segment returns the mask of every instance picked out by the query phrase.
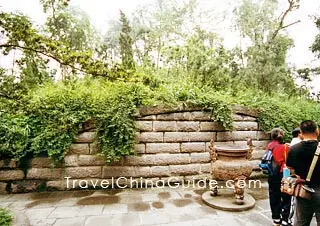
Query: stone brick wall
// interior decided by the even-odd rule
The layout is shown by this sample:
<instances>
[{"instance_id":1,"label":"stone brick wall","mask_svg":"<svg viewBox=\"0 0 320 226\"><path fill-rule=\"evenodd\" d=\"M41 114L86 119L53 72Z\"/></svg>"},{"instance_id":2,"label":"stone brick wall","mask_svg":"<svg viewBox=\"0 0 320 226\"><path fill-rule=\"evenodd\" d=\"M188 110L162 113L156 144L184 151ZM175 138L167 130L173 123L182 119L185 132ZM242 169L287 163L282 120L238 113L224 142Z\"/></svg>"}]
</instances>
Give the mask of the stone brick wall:
<instances>
[{"instance_id":1,"label":"stone brick wall","mask_svg":"<svg viewBox=\"0 0 320 226\"><path fill-rule=\"evenodd\" d=\"M253 139L254 149L252 161L252 166L256 167L270 136L260 130L257 120L257 112L242 107L234 106L234 131L226 131L221 124L212 122L210 112L199 109L187 109L183 108L175 109L168 109L156 107L141 109L137 122L139 130L136 136L135 155L123 157L119 161L106 165L104 159L99 154L94 142L95 133L92 127L88 126L85 131L76 136L65 158L65 162L61 165L55 167L50 159L41 157L32 159L28 162L29 167L25 170L17 168L15 162L11 160L0 160L0 193L12 192L13 193L47 189L65 190L76 180L100 180L124 177L140 180L144 179L168 181L173 176L175 181L211 178L211 161L209 151L209 144L211 139L215 139L215 144L227 144L246 145L246 140L249 136ZM65 177L70 177L68 186ZM251 176L258 176L256 171ZM123 179L122 184L129 183Z\"/></svg>"}]
</instances>

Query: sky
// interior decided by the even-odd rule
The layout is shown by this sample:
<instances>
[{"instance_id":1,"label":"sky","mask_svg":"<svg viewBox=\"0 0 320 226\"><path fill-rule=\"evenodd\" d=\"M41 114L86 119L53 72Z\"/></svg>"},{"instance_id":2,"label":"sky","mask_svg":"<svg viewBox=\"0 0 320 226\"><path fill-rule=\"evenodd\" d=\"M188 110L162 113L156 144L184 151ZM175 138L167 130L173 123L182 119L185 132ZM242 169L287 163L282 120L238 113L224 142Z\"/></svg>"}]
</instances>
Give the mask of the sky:
<instances>
[{"instance_id":1,"label":"sky","mask_svg":"<svg viewBox=\"0 0 320 226\"><path fill-rule=\"evenodd\" d=\"M301 68L315 65L319 61L310 50L310 49L315 37L319 32L315 26L312 16L320 13L320 0L300 0L300 8L291 14L285 22L290 23L300 19L300 23L294 25L288 28L288 33L294 41L295 45L290 51L288 55L288 61L290 66ZM94 26L102 33L106 32L108 27L108 21L113 20L117 20L119 17L119 10L124 11L127 15L131 15L136 9L146 4L152 4L153 0L71 0L70 4L74 6L78 6L88 14ZM7 11L19 11L29 16L35 23L40 24L44 23L45 17L42 8L38 0L0 0L0 9ZM216 11L222 13L232 13L236 0L198 0L201 8L211 8ZM239 43L239 38L233 34L231 30L232 22L227 20L219 26L218 32L224 40L224 43L227 48L231 48ZM316 89L320 91L320 77L314 79L312 84ZM279 0L280 8L283 9L287 6L288 2L287 0Z\"/></svg>"}]
</instances>

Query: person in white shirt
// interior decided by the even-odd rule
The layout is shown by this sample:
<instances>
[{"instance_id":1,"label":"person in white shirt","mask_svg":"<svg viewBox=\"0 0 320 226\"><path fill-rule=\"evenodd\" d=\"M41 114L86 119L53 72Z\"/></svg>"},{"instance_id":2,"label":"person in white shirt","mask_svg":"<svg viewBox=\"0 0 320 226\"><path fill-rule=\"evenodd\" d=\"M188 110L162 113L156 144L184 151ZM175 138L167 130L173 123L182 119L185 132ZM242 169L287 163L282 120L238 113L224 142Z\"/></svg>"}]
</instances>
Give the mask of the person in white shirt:
<instances>
[{"instance_id":1,"label":"person in white shirt","mask_svg":"<svg viewBox=\"0 0 320 226\"><path fill-rule=\"evenodd\" d=\"M290 144L290 146L292 146L296 144L301 142L303 139L302 140L302 135L299 127L295 128L292 132L292 134L293 138Z\"/></svg>"}]
</instances>

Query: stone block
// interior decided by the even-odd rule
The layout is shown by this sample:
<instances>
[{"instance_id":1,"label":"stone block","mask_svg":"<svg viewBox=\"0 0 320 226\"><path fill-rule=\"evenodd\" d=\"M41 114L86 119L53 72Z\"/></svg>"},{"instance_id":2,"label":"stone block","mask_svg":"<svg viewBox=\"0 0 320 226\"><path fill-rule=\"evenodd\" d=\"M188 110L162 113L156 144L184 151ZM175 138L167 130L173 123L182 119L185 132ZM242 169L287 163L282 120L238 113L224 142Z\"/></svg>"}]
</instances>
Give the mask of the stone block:
<instances>
[{"instance_id":1,"label":"stone block","mask_svg":"<svg viewBox=\"0 0 320 226\"><path fill-rule=\"evenodd\" d=\"M71 146L70 146L68 154L88 154L90 153L89 144L87 143L82 143L84 144L78 143L73 143L75 144L71 144Z\"/></svg>"},{"instance_id":2,"label":"stone block","mask_svg":"<svg viewBox=\"0 0 320 226\"><path fill-rule=\"evenodd\" d=\"M122 167L116 166L104 166L103 169L102 176L103 178L120 177L150 177L151 175L151 171L150 167L129 166L124 166Z\"/></svg>"},{"instance_id":3,"label":"stone block","mask_svg":"<svg viewBox=\"0 0 320 226\"><path fill-rule=\"evenodd\" d=\"M0 170L0 181L5 181L20 180L24 179L24 172L21 170Z\"/></svg>"},{"instance_id":4,"label":"stone block","mask_svg":"<svg viewBox=\"0 0 320 226\"><path fill-rule=\"evenodd\" d=\"M135 143L134 148L135 153L140 154L142 154L146 152L146 145L144 144L136 144Z\"/></svg>"},{"instance_id":5,"label":"stone block","mask_svg":"<svg viewBox=\"0 0 320 226\"><path fill-rule=\"evenodd\" d=\"M99 153L99 145L96 143L89 143L89 153L91 154L95 154Z\"/></svg>"},{"instance_id":6,"label":"stone block","mask_svg":"<svg viewBox=\"0 0 320 226\"><path fill-rule=\"evenodd\" d=\"M243 141L247 139L248 138L256 139L257 137L257 131L234 131L230 132L218 132L217 135L217 141L241 141L241 140Z\"/></svg>"},{"instance_id":7,"label":"stone block","mask_svg":"<svg viewBox=\"0 0 320 226\"><path fill-rule=\"evenodd\" d=\"M154 178L155 177L170 176L170 173L169 166L152 166L151 169L151 174Z\"/></svg>"},{"instance_id":8,"label":"stone block","mask_svg":"<svg viewBox=\"0 0 320 226\"><path fill-rule=\"evenodd\" d=\"M178 143L150 143L146 144L146 153L176 153L180 152L180 144Z\"/></svg>"},{"instance_id":9,"label":"stone block","mask_svg":"<svg viewBox=\"0 0 320 226\"><path fill-rule=\"evenodd\" d=\"M233 114L232 117L234 121L257 121L257 118L249 116L238 114Z\"/></svg>"},{"instance_id":10,"label":"stone block","mask_svg":"<svg viewBox=\"0 0 320 226\"><path fill-rule=\"evenodd\" d=\"M159 142L163 142L163 132L143 132L137 135L137 141L140 143L148 143Z\"/></svg>"},{"instance_id":11,"label":"stone block","mask_svg":"<svg viewBox=\"0 0 320 226\"><path fill-rule=\"evenodd\" d=\"M181 146L181 152L204 152L205 150L205 142L191 142L189 143L182 143Z\"/></svg>"},{"instance_id":12,"label":"stone block","mask_svg":"<svg viewBox=\"0 0 320 226\"><path fill-rule=\"evenodd\" d=\"M7 194L7 189L6 191L7 185L7 183L1 182L0 183L0 195L4 195Z\"/></svg>"},{"instance_id":13,"label":"stone block","mask_svg":"<svg viewBox=\"0 0 320 226\"><path fill-rule=\"evenodd\" d=\"M211 161L210 154L210 153L206 151L207 152L195 153L191 153L191 163L202 163L209 162Z\"/></svg>"},{"instance_id":14,"label":"stone block","mask_svg":"<svg viewBox=\"0 0 320 226\"><path fill-rule=\"evenodd\" d=\"M203 173L211 173L212 171L212 167L211 163L204 163L206 164L201 164L200 167L200 172Z\"/></svg>"},{"instance_id":15,"label":"stone block","mask_svg":"<svg viewBox=\"0 0 320 226\"><path fill-rule=\"evenodd\" d=\"M260 147L264 149L266 149L267 145L270 141L271 140L260 140L262 141L253 140L253 145L256 147Z\"/></svg>"},{"instance_id":16,"label":"stone block","mask_svg":"<svg viewBox=\"0 0 320 226\"><path fill-rule=\"evenodd\" d=\"M202 180L208 181L212 179L212 175L210 174L206 174L202 173L198 175L185 176L185 181L187 181L185 182L190 181L191 184L193 181L197 181Z\"/></svg>"},{"instance_id":17,"label":"stone block","mask_svg":"<svg viewBox=\"0 0 320 226\"><path fill-rule=\"evenodd\" d=\"M270 134L266 133L262 131L258 131L257 134L257 140L270 140L271 139Z\"/></svg>"},{"instance_id":18,"label":"stone block","mask_svg":"<svg viewBox=\"0 0 320 226\"><path fill-rule=\"evenodd\" d=\"M212 141L210 140L215 139L216 133L214 132L189 132L189 141L194 142L201 142Z\"/></svg>"},{"instance_id":19,"label":"stone block","mask_svg":"<svg viewBox=\"0 0 320 226\"><path fill-rule=\"evenodd\" d=\"M91 143L95 140L96 136L96 132L84 132L82 133L81 133L75 136L74 141L74 143Z\"/></svg>"},{"instance_id":20,"label":"stone block","mask_svg":"<svg viewBox=\"0 0 320 226\"><path fill-rule=\"evenodd\" d=\"M67 188L67 180L57 180L55 181L47 181L46 186L48 190L66 190ZM70 188L71 190L71 186L70 184Z\"/></svg>"},{"instance_id":21,"label":"stone block","mask_svg":"<svg viewBox=\"0 0 320 226\"><path fill-rule=\"evenodd\" d=\"M15 160L9 159L2 159L4 160L0 160L0 169L11 168L16 168L17 164Z\"/></svg>"},{"instance_id":22,"label":"stone block","mask_svg":"<svg viewBox=\"0 0 320 226\"><path fill-rule=\"evenodd\" d=\"M90 178L101 178L102 170L103 169L99 166L92 166L88 167L74 167L66 168L65 171L66 171L65 174L67 177L71 177L71 179Z\"/></svg>"},{"instance_id":23,"label":"stone block","mask_svg":"<svg viewBox=\"0 0 320 226\"><path fill-rule=\"evenodd\" d=\"M49 180L58 179L62 177L62 169L60 168L32 168L27 171L27 179L36 179Z\"/></svg>"},{"instance_id":24,"label":"stone block","mask_svg":"<svg viewBox=\"0 0 320 226\"><path fill-rule=\"evenodd\" d=\"M30 162L30 166L34 168L50 168L54 166L52 159L44 157L35 157L37 158L33 158Z\"/></svg>"},{"instance_id":25,"label":"stone block","mask_svg":"<svg viewBox=\"0 0 320 226\"><path fill-rule=\"evenodd\" d=\"M153 122L151 121L137 121L136 124L137 122L137 127L140 131L144 131L151 132L153 129Z\"/></svg>"},{"instance_id":26,"label":"stone block","mask_svg":"<svg viewBox=\"0 0 320 226\"><path fill-rule=\"evenodd\" d=\"M199 174L200 172L200 164L189 164L185 165L170 165L169 168L171 175L176 175L181 176L190 175Z\"/></svg>"},{"instance_id":27,"label":"stone block","mask_svg":"<svg viewBox=\"0 0 320 226\"><path fill-rule=\"evenodd\" d=\"M189 136L188 132L165 132L164 135L164 142L177 142L175 143L182 142L188 142L189 140Z\"/></svg>"},{"instance_id":28,"label":"stone block","mask_svg":"<svg viewBox=\"0 0 320 226\"><path fill-rule=\"evenodd\" d=\"M217 140L218 142L223 141L231 141L233 140L232 133L233 132L217 132Z\"/></svg>"},{"instance_id":29,"label":"stone block","mask_svg":"<svg viewBox=\"0 0 320 226\"><path fill-rule=\"evenodd\" d=\"M190 121L178 121L177 124L177 131L184 131L188 132L199 131L200 129L200 122Z\"/></svg>"},{"instance_id":30,"label":"stone block","mask_svg":"<svg viewBox=\"0 0 320 226\"><path fill-rule=\"evenodd\" d=\"M157 165L171 165L186 164L190 163L190 155L187 153L181 154L183 153L178 153L180 154L157 154L155 155L154 164Z\"/></svg>"},{"instance_id":31,"label":"stone block","mask_svg":"<svg viewBox=\"0 0 320 226\"><path fill-rule=\"evenodd\" d=\"M138 120L147 121L153 121L157 120L157 116L155 115L148 115L150 116L146 116L138 118Z\"/></svg>"},{"instance_id":32,"label":"stone block","mask_svg":"<svg viewBox=\"0 0 320 226\"><path fill-rule=\"evenodd\" d=\"M78 160L78 164L81 166L101 166L106 165L106 162L103 156L99 155L79 155Z\"/></svg>"},{"instance_id":33,"label":"stone block","mask_svg":"<svg viewBox=\"0 0 320 226\"><path fill-rule=\"evenodd\" d=\"M177 120L175 118L179 115L183 116L181 115L184 113L171 113L167 114L161 114L157 115L156 120L161 121L173 121Z\"/></svg>"},{"instance_id":34,"label":"stone block","mask_svg":"<svg viewBox=\"0 0 320 226\"><path fill-rule=\"evenodd\" d=\"M138 165L142 166L153 165L155 161L155 155L151 154L150 155L146 154L139 156L124 156L124 161L123 165L126 166L138 166Z\"/></svg>"},{"instance_id":35,"label":"stone block","mask_svg":"<svg viewBox=\"0 0 320 226\"><path fill-rule=\"evenodd\" d=\"M221 123L215 122L200 122L200 130L203 131L226 131L226 130Z\"/></svg>"},{"instance_id":36,"label":"stone block","mask_svg":"<svg viewBox=\"0 0 320 226\"><path fill-rule=\"evenodd\" d=\"M153 124L153 130L158 132L161 131L159 132L168 131L176 131L177 129L177 122L173 121L154 121Z\"/></svg>"},{"instance_id":37,"label":"stone block","mask_svg":"<svg viewBox=\"0 0 320 226\"><path fill-rule=\"evenodd\" d=\"M265 150L254 150L252 153L252 158L250 159L255 160L261 160L265 152Z\"/></svg>"},{"instance_id":38,"label":"stone block","mask_svg":"<svg viewBox=\"0 0 320 226\"><path fill-rule=\"evenodd\" d=\"M64 166L68 167L73 166L78 166L78 155L68 155L64 157Z\"/></svg>"},{"instance_id":39,"label":"stone block","mask_svg":"<svg viewBox=\"0 0 320 226\"><path fill-rule=\"evenodd\" d=\"M46 184L44 181L40 180L25 180L21 181L16 181L12 183L11 188L11 192L14 193L20 193L35 192L40 190L41 189L45 188Z\"/></svg>"},{"instance_id":40,"label":"stone block","mask_svg":"<svg viewBox=\"0 0 320 226\"><path fill-rule=\"evenodd\" d=\"M234 130L243 131L257 131L258 129L258 123L253 121L234 121L233 124L233 128Z\"/></svg>"},{"instance_id":41,"label":"stone block","mask_svg":"<svg viewBox=\"0 0 320 226\"><path fill-rule=\"evenodd\" d=\"M211 118L211 112L205 111L194 111L192 112L191 113L191 120L194 121L209 121L213 120Z\"/></svg>"}]
</instances>

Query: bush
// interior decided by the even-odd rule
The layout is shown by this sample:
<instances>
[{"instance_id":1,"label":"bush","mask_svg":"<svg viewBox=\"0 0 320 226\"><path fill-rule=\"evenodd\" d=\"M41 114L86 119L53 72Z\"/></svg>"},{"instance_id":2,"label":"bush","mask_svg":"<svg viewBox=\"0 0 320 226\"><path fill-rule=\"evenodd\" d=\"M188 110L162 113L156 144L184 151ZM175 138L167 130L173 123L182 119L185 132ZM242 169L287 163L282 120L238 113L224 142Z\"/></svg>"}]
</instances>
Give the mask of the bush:
<instances>
[{"instance_id":1,"label":"bush","mask_svg":"<svg viewBox=\"0 0 320 226\"><path fill-rule=\"evenodd\" d=\"M9 211L9 210L2 208L0 208L0 225L3 226L10 226L12 222L13 218L12 214Z\"/></svg>"}]
</instances>

